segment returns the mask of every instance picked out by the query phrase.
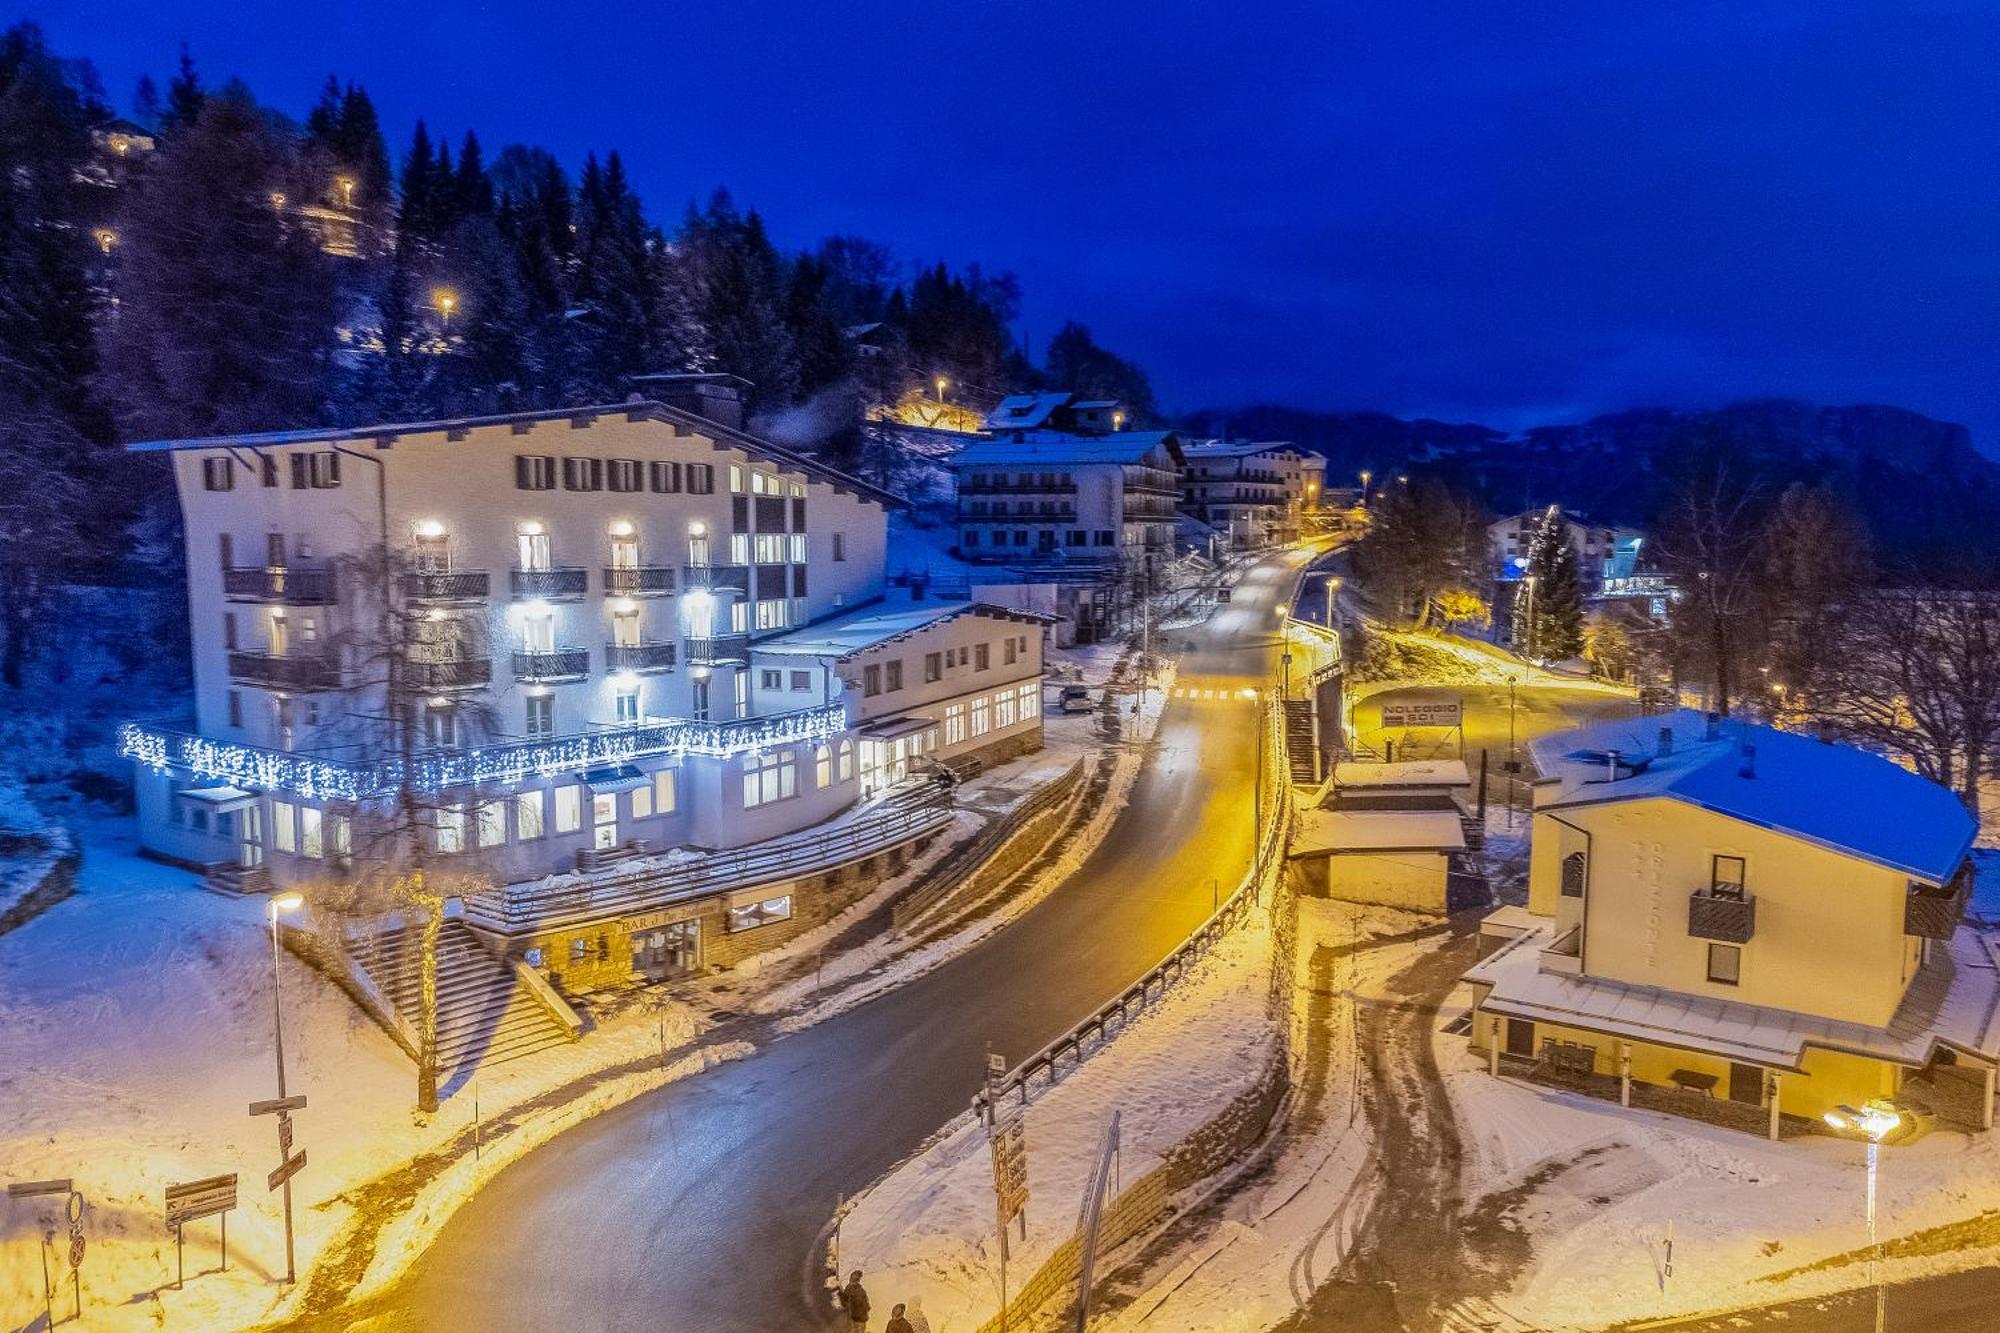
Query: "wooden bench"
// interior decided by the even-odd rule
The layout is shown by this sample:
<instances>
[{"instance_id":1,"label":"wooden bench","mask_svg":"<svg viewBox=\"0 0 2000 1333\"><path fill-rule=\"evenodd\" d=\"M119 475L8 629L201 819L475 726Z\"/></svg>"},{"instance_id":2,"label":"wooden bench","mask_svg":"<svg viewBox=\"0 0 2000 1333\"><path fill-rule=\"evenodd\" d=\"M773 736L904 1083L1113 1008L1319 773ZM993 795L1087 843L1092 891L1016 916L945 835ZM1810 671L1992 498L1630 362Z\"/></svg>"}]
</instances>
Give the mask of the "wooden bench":
<instances>
[{"instance_id":1,"label":"wooden bench","mask_svg":"<svg viewBox=\"0 0 2000 1333\"><path fill-rule=\"evenodd\" d=\"M1719 1082L1719 1076L1685 1069L1675 1069L1670 1076L1670 1081L1681 1090L1700 1093L1713 1099L1715 1089Z\"/></svg>"}]
</instances>

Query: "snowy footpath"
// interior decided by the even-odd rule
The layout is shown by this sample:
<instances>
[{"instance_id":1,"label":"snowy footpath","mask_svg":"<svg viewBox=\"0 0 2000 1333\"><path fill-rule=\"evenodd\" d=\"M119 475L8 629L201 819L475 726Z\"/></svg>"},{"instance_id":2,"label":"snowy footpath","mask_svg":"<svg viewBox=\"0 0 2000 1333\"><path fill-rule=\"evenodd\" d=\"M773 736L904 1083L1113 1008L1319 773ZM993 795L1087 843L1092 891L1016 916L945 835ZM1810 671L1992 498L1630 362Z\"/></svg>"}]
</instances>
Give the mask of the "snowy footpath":
<instances>
[{"instance_id":1,"label":"snowy footpath","mask_svg":"<svg viewBox=\"0 0 2000 1333\"><path fill-rule=\"evenodd\" d=\"M1272 936L1265 914L1253 911L1248 923L1227 937L1162 999L1044 1092L1041 1083L1025 1114L1029 1194L1026 1239L1014 1232L1009 1269L1014 1292L1074 1233L1084 1189L1111 1113L1121 1113L1120 1182L1127 1187L1158 1168L1175 1148L1258 1084L1277 1048L1278 1031L1267 1015ZM880 1308L902 1301L923 1314L934 1333L963 1333L977 1328L1000 1310L999 1256L987 1131L968 1111L852 1203L838 1230L841 1269L863 1269Z\"/></svg>"}]
</instances>

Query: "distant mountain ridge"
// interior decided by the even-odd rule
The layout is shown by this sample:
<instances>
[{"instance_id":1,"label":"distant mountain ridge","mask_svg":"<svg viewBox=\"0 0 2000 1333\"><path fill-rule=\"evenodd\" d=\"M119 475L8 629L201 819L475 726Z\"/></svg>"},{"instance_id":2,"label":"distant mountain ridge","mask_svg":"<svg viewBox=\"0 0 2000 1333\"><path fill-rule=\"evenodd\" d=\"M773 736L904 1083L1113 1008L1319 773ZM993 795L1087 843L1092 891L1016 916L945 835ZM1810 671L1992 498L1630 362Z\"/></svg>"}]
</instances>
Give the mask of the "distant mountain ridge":
<instances>
[{"instance_id":1,"label":"distant mountain ridge","mask_svg":"<svg viewBox=\"0 0 2000 1333\"><path fill-rule=\"evenodd\" d=\"M1943 573L1971 558L2000 565L2000 464L1975 451L1967 428L1887 405L1822 406L1790 399L1749 400L1707 410L1636 409L1601 415L1580 423L1536 427L1512 433L1473 423L1408 420L1373 412L1323 413L1269 405L1188 414L1191 428L1254 438L1287 439L1328 457L1328 476L1337 484L1367 467L1384 480L1411 468L1437 473L1476 492L1498 513L1558 502L1604 521L1651 526L1669 500L1675 464L1701 448L1719 447L1761 483L1776 490L1794 482L1823 483L1845 497L1863 517L1884 558Z\"/></svg>"}]
</instances>

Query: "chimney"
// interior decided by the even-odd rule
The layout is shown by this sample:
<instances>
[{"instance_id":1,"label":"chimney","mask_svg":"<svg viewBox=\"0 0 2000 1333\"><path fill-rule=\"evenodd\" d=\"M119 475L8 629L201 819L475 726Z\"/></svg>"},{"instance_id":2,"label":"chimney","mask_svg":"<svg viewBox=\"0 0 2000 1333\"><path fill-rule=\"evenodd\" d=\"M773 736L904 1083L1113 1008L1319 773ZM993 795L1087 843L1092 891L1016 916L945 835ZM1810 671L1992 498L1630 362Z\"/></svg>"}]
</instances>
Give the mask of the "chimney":
<instances>
[{"instance_id":1,"label":"chimney","mask_svg":"<svg viewBox=\"0 0 2000 1333\"><path fill-rule=\"evenodd\" d=\"M653 399L670 407L699 416L729 429L743 429L743 389L749 387L749 382L728 374L652 374L634 376L631 382Z\"/></svg>"},{"instance_id":2,"label":"chimney","mask_svg":"<svg viewBox=\"0 0 2000 1333\"><path fill-rule=\"evenodd\" d=\"M1658 730L1657 754L1662 757L1671 755L1673 748L1673 731L1671 726L1661 726Z\"/></svg>"},{"instance_id":3,"label":"chimney","mask_svg":"<svg viewBox=\"0 0 2000 1333\"><path fill-rule=\"evenodd\" d=\"M1613 783L1619 779L1619 766L1620 752L1614 748L1607 752L1607 771L1606 780Z\"/></svg>"},{"instance_id":4,"label":"chimney","mask_svg":"<svg viewBox=\"0 0 2000 1333\"><path fill-rule=\"evenodd\" d=\"M1754 779L1756 775L1755 767L1756 749L1754 744L1746 742L1742 747L1741 754L1741 764L1739 770L1739 777L1746 779Z\"/></svg>"},{"instance_id":5,"label":"chimney","mask_svg":"<svg viewBox=\"0 0 2000 1333\"><path fill-rule=\"evenodd\" d=\"M1718 739L1720 734L1720 716L1718 712L1710 711L1705 714L1706 725L1704 740L1709 741L1714 741Z\"/></svg>"}]
</instances>

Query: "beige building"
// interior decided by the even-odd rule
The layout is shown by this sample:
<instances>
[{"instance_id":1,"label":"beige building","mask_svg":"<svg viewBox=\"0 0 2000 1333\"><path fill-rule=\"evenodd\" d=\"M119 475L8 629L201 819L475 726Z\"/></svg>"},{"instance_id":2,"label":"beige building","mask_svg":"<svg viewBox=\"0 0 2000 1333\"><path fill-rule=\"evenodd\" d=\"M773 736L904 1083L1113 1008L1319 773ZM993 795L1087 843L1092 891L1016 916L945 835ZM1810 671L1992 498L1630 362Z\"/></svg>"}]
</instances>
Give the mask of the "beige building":
<instances>
[{"instance_id":1,"label":"beige building","mask_svg":"<svg viewBox=\"0 0 2000 1333\"><path fill-rule=\"evenodd\" d=\"M1378 763L1340 762L1311 802L1297 812L1290 856L1295 885L1305 894L1437 914L1449 910L1459 858L1466 849L1464 798L1471 784L1463 760Z\"/></svg>"},{"instance_id":2,"label":"beige building","mask_svg":"<svg viewBox=\"0 0 2000 1333\"><path fill-rule=\"evenodd\" d=\"M1785 731L1688 712L1595 726L1537 741L1528 908L1502 908L1484 928L1497 950L1467 974L1476 998L1470 1036L1494 1068L1549 1077L1686 1110L1725 1101L1776 1136L1786 1116L1810 1123L1834 1107L1890 1095L1949 1124L1990 1127L2000 1043L2000 977L1989 942L1960 922L1971 882L1968 852L1977 824L1952 794L1882 758Z\"/></svg>"},{"instance_id":3,"label":"beige building","mask_svg":"<svg viewBox=\"0 0 2000 1333\"><path fill-rule=\"evenodd\" d=\"M1318 511L1324 480L1325 458L1288 443L1209 440L1186 443L1181 471L1181 511L1223 533L1233 547L1242 549L1289 540L1300 534L1304 515Z\"/></svg>"}]
</instances>

